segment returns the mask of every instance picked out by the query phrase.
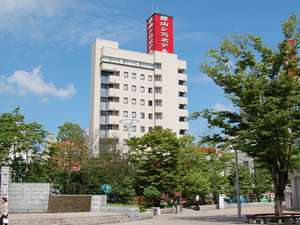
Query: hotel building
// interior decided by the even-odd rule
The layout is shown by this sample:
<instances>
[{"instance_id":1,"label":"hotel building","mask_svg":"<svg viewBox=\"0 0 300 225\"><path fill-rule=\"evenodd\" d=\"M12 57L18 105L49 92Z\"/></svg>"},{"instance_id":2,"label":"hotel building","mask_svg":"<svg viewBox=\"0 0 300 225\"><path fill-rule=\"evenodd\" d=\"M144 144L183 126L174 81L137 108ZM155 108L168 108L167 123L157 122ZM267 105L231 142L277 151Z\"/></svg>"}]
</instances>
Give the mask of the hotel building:
<instances>
[{"instance_id":1,"label":"hotel building","mask_svg":"<svg viewBox=\"0 0 300 225\"><path fill-rule=\"evenodd\" d=\"M155 127L169 128L175 132L178 136L186 134L188 129L188 123L187 121L188 113L186 61L179 59L177 55L173 53L173 18L168 16L155 13L147 20L147 53L125 50L119 48L119 43L112 41L97 39L92 47L91 90L91 98L90 121L89 133L90 137L90 155L96 158L99 154L99 147L102 151L111 142L126 146L126 140L134 136L140 137Z\"/></svg>"}]
</instances>

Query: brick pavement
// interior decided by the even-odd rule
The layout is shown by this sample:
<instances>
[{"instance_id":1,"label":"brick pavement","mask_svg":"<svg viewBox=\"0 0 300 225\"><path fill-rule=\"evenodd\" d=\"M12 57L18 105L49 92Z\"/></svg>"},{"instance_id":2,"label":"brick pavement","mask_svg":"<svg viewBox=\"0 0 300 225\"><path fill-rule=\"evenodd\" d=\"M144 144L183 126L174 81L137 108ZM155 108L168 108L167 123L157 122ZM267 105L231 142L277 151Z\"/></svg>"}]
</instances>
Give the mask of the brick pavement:
<instances>
[{"instance_id":1,"label":"brick pavement","mask_svg":"<svg viewBox=\"0 0 300 225\"><path fill-rule=\"evenodd\" d=\"M236 208L226 208L228 209L214 210L209 210L197 211L189 209L184 209L183 213L179 214L167 214L159 216L155 216L153 219L149 219L140 221L134 221L128 222L118 223L118 225L224 225L228 224L232 225L239 224L243 223L243 220L238 220L236 217ZM273 212L273 208L269 206L265 206L263 207L252 207L242 208L242 214L247 214L264 213Z\"/></svg>"}]
</instances>

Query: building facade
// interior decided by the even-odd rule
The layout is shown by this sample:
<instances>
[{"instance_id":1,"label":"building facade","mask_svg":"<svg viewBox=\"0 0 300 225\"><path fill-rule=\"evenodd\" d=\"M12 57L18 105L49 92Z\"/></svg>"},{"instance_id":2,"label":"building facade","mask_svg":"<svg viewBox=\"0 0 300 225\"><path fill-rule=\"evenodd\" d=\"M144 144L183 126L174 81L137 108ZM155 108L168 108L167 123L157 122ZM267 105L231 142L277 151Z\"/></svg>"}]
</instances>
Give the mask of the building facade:
<instances>
[{"instance_id":1,"label":"building facade","mask_svg":"<svg viewBox=\"0 0 300 225\"><path fill-rule=\"evenodd\" d=\"M119 145L126 145L126 140L134 136L141 137L156 126L172 129L178 135L183 135L187 133L188 127L187 119L188 115L187 104L187 86L186 61L179 59L176 54L154 50L149 53L144 53L120 49L117 42L97 39L92 47L91 102L89 134L90 136L90 152L92 156L97 157L100 151L105 148L111 143L116 143Z\"/></svg>"}]
</instances>

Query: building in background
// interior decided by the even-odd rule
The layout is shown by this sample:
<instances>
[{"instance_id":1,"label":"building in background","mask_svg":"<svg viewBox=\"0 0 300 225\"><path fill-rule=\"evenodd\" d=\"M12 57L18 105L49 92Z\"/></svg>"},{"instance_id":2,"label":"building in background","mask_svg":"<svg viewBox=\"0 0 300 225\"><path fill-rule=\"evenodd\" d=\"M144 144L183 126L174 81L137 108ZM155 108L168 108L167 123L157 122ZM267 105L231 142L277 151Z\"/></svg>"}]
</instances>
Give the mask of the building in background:
<instances>
[{"instance_id":1,"label":"building in background","mask_svg":"<svg viewBox=\"0 0 300 225\"><path fill-rule=\"evenodd\" d=\"M188 118L187 102L187 86L186 61L180 59L174 54L173 39L173 18L165 15L154 13L147 21L147 53L131 51L120 49L117 42L97 39L92 47L91 101L89 135L90 137L90 152L92 156L97 157L100 151L106 149L111 143L121 145L125 145L127 140L134 136L140 137L152 129L156 126L172 129L178 135L183 135L187 133L188 127L187 116Z\"/></svg>"}]
</instances>

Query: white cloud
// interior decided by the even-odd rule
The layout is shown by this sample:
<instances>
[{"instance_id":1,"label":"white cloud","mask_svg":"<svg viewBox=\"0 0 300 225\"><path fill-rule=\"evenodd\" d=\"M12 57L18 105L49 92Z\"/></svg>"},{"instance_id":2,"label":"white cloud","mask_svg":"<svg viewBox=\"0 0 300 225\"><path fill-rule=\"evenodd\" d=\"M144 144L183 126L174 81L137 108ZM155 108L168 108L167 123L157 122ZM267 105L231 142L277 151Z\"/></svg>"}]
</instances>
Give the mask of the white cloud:
<instances>
[{"instance_id":1,"label":"white cloud","mask_svg":"<svg viewBox=\"0 0 300 225\"><path fill-rule=\"evenodd\" d=\"M48 17L56 15L62 9L63 5L60 0L4 0L0 0L0 31L16 32L19 28L20 30L25 23L28 28L34 26L41 17Z\"/></svg>"},{"instance_id":2,"label":"white cloud","mask_svg":"<svg viewBox=\"0 0 300 225\"><path fill-rule=\"evenodd\" d=\"M89 44L97 38L110 39L123 42L123 43L143 36L144 24L138 22L126 15L126 10L119 10L119 8L126 7L120 3L113 2L105 0L99 0L91 3L87 1L73 0L0 0L0 33L4 33L4 37L12 37L16 40L31 42L36 44L40 42L54 43L58 45L70 47Z\"/></svg>"},{"instance_id":3,"label":"white cloud","mask_svg":"<svg viewBox=\"0 0 300 225\"><path fill-rule=\"evenodd\" d=\"M232 112L234 111L234 107L231 105L226 105L222 103L216 103L213 107L214 110L217 111L228 111Z\"/></svg>"},{"instance_id":4,"label":"white cloud","mask_svg":"<svg viewBox=\"0 0 300 225\"><path fill-rule=\"evenodd\" d=\"M49 83L45 82L42 76L41 69L40 67L36 67L30 72L22 70L15 71L11 76L4 76L0 77L0 92L6 92L20 95L33 94L41 97L43 102L47 101L49 97L68 98L74 95L76 92L74 85L70 84L66 85L65 87L61 88L56 87L53 83Z\"/></svg>"}]
</instances>

